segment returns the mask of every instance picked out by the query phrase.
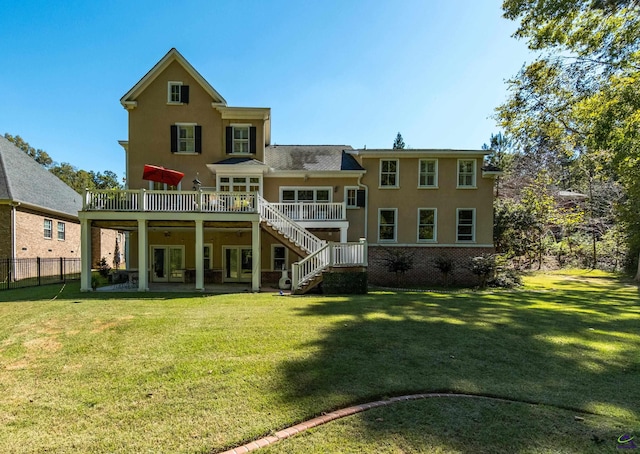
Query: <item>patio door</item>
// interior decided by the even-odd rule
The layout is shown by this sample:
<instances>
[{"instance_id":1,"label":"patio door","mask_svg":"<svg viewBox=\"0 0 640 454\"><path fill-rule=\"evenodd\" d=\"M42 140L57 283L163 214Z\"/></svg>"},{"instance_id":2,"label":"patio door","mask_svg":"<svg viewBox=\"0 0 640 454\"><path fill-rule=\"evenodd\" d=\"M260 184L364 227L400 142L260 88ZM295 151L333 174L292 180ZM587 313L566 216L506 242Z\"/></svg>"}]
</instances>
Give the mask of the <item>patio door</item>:
<instances>
[{"instance_id":1,"label":"patio door","mask_svg":"<svg viewBox=\"0 0 640 454\"><path fill-rule=\"evenodd\" d=\"M152 282L184 282L184 246L151 246L151 261L152 269L151 278Z\"/></svg>"},{"instance_id":2,"label":"patio door","mask_svg":"<svg viewBox=\"0 0 640 454\"><path fill-rule=\"evenodd\" d=\"M249 247L223 246L224 270L223 278L224 282L250 282L252 275L252 249Z\"/></svg>"}]
</instances>

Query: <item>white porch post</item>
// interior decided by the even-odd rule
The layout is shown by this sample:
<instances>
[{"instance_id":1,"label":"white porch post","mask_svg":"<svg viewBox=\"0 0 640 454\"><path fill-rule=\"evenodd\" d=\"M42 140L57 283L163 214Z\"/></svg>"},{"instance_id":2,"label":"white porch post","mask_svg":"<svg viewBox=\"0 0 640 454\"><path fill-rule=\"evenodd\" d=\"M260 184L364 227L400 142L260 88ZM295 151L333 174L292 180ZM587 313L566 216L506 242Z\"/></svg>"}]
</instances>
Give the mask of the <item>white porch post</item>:
<instances>
[{"instance_id":1,"label":"white porch post","mask_svg":"<svg viewBox=\"0 0 640 454\"><path fill-rule=\"evenodd\" d=\"M91 234L91 221L86 219L82 219L81 224L81 292L92 291L91 279L92 281L91 268L91 257L92 253Z\"/></svg>"},{"instance_id":2,"label":"white porch post","mask_svg":"<svg viewBox=\"0 0 640 454\"><path fill-rule=\"evenodd\" d=\"M195 268L196 272L195 279L195 284L196 290L204 291L204 270L203 257L204 241L203 220L195 220Z\"/></svg>"},{"instance_id":3,"label":"white porch post","mask_svg":"<svg viewBox=\"0 0 640 454\"><path fill-rule=\"evenodd\" d=\"M252 292L259 292L261 285L261 239L259 221L252 221Z\"/></svg>"},{"instance_id":4,"label":"white porch post","mask_svg":"<svg viewBox=\"0 0 640 454\"><path fill-rule=\"evenodd\" d=\"M341 227L340 230L340 242L342 243L346 243L347 241L347 239L348 227Z\"/></svg>"},{"instance_id":5,"label":"white porch post","mask_svg":"<svg viewBox=\"0 0 640 454\"><path fill-rule=\"evenodd\" d=\"M147 221L139 218L138 223L138 274L139 284L138 291L144 292L149 290L148 287L148 255Z\"/></svg>"}]
</instances>

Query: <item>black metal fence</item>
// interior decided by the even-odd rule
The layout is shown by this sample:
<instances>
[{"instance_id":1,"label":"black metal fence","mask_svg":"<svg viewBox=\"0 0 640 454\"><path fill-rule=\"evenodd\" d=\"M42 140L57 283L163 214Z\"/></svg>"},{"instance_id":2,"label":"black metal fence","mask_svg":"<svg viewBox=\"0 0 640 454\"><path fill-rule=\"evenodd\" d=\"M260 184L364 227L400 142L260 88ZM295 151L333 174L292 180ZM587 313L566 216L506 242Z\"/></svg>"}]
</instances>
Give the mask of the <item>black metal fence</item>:
<instances>
[{"instance_id":1,"label":"black metal fence","mask_svg":"<svg viewBox=\"0 0 640 454\"><path fill-rule=\"evenodd\" d=\"M79 280L81 273L81 258L61 258L35 258L13 259L0 259L0 290L37 286L50 284L61 283L72 280Z\"/></svg>"}]
</instances>

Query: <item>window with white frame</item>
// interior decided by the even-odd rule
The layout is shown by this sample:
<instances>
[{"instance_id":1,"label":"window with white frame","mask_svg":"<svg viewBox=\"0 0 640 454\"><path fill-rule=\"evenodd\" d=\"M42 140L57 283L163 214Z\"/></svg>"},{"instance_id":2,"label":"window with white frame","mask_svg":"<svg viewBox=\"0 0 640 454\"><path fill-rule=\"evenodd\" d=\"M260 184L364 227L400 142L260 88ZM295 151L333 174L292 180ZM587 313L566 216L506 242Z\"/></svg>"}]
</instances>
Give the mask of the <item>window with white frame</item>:
<instances>
[{"instance_id":1,"label":"window with white frame","mask_svg":"<svg viewBox=\"0 0 640 454\"><path fill-rule=\"evenodd\" d=\"M47 239L51 239L52 237L52 220L48 219L44 219L44 238Z\"/></svg>"},{"instance_id":2,"label":"window with white frame","mask_svg":"<svg viewBox=\"0 0 640 454\"><path fill-rule=\"evenodd\" d=\"M436 230L437 220L436 209L432 208L418 208L418 242L436 242Z\"/></svg>"},{"instance_id":3,"label":"window with white frame","mask_svg":"<svg viewBox=\"0 0 640 454\"><path fill-rule=\"evenodd\" d=\"M458 188L474 188L476 185L476 160L458 159Z\"/></svg>"},{"instance_id":4,"label":"window with white frame","mask_svg":"<svg viewBox=\"0 0 640 454\"><path fill-rule=\"evenodd\" d=\"M379 186L386 188L398 188L398 160L392 159L380 159L380 167Z\"/></svg>"},{"instance_id":5,"label":"window with white frame","mask_svg":"<svg viewBox=\"0 0 640 454\"><path fill-rule=\"evenodd\" d=\"M437 175L438 163L437 159L420 159L419 162L419 181L418 186L422 188L437 187L438 183Z\"/></svg>"},{"instance_id":6,"label":"window with white frame","mask_svg":"<svg viewBox=\"0 0 640 454\"><path fill-rule=\"evenodd\" d=\"M168 81L168 97L167 102L170 104L179 104L188 103L189 86L185 85L180 81Z\"/></svg>"},{"instance_id":7,"label":"window with white frame","mask_svg":"<svg viewBox=\"0 0 640 454\"><path fill-rule=\"evenodd\" d=\"M475 242L475 209L466 209L458 208L457 211L457 234L456 238L458 242Z\"/></svg>"},{"instance_id":8,"label":"window with white frame","mask_svg":"<svg viewBox=\"0 0 640 454\"><path fill-rule=\"evenodd\" d=\"M397 238L397 208L381 208L378 212L378 226L379 234L378 236L379 242L395 242Z\"/></svg>"},{"instance_id":9,"label":"window with white frame","mask_svg":"<svg viewBox=\"0 0 640 454\"><path fill-rule=\"evenodd\" d=\"M345 187L345 199L346 207L349 208L358 208L357 199L357 193L358 187Z\"/></svg>"},{"instance_id":10,"label":"window with white frame","mask_svg":"<svg viewBox=\"0 0 640 454\"><path fill-rule=\"evenodd\" d=\"M63 241L65 240L65 223L63 222L58 222L57 225L57 236L58 240Z\"/></svg>"},{"instance_id":11,"label":"window with white frame","mask_svg":"<svg viewBox=\"0 0 640 454\"><path fill-rule=\"evenodd\" d=\"M279 271L283 270L287 268L287 248L283 246L274 244L272 247L272 271Z\"/></svg>"},{"instance_id":12,"label":"window with white frame","mask_svg":"<svg viewBox=\"0 0 640 454\"><path fill-rule=\"evenodd\" d=\"M250 125L233 125L233 153L250 153Z\"/></svg>"},{"instance_id":13,"label":"window with white frame","mask_svg":"<svg viewBox=\"0 0 640 454\"><path fill-rule=\"evenodd\" d=\"M220 176L218 182L218 187L221 192L260 192L261 182L261 177L237 176L232 177L228 176Z\"/></svg>"},{"instance_id":14,"label":"window with white frame","mask_svg":"<svg viewBox=\"0 0 640 454\"><path fill-rule=\"evenodd\" d=\"M177 125L178 129L178 148L177 152L191 153L195 152L195 125Z\"/></svg>"},{"instance_id":15,"label":"window with white frame","mask_svg":"<svg viewBox=\"0 0 640 454\"><path fill-rule=\"evenodd\" d=\"M327 203L331 202L332 188L323 187L317 188L292 188L282 187L280 198L282 203Z\"/></svg>"}]
</instances>

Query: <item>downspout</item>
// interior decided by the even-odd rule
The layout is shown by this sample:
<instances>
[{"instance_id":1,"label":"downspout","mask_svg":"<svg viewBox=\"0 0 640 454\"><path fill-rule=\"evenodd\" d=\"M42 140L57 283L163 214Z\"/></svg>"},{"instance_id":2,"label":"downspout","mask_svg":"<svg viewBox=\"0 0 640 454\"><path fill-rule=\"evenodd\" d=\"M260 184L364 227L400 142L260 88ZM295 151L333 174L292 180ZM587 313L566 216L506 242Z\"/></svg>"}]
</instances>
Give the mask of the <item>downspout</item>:
<instances>
[{"instance_id":1,"label":"downspout","mask_svg":"<svg viewBox=\"0 0 640 454\"><path fill-rule=\"evenodd\" d=\"M357 183L359 187L364 187L365 189L365 196L364 217L364 235L363 235L365 239L368 239L368 186L361 182L363 175L358 176L358 181Z\"/></svg>"}]
</instances>

